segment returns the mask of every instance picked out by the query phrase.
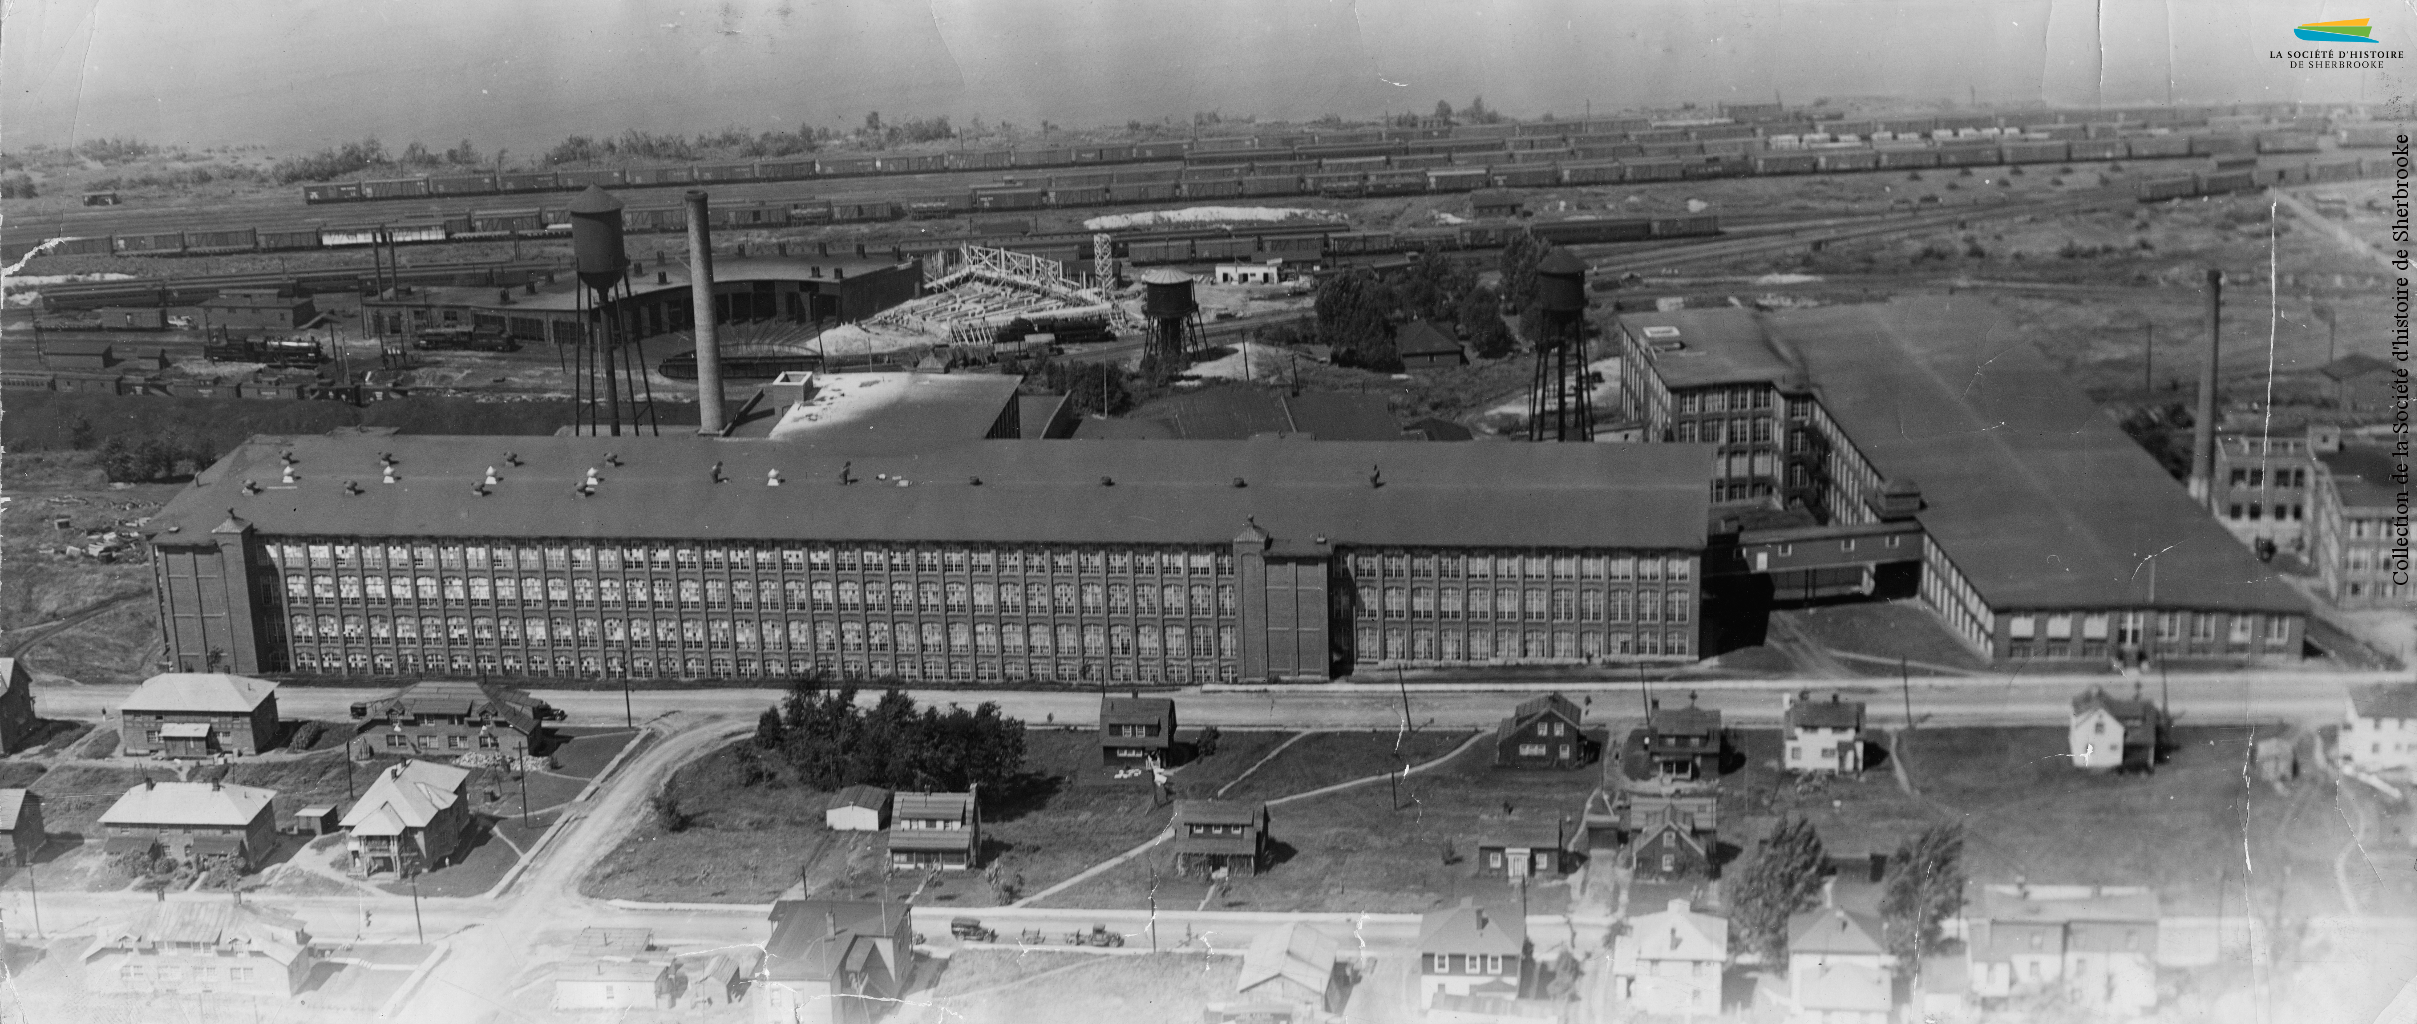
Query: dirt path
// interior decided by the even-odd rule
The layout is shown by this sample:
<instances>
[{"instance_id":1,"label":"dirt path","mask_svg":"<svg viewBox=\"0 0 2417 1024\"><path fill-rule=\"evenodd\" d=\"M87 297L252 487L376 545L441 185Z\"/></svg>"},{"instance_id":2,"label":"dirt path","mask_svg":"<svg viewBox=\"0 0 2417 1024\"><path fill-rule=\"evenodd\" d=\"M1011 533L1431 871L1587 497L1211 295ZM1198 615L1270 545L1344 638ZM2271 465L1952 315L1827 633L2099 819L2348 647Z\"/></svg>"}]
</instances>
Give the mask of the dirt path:
<instances>
[{"instance_id":1,"label":"dirt path","mask_svg":"<svg viewBox=\"0 0 2417 1024\"><path fill-rule=\"evenodd\" d=\"M148 596L147 592L137 591L108 598L62 617L42 623L21 627L4 641L0 641L0 655L23 658L43 643L57 635L130 601Z\"/></svg>"},{"instance_id":2,"label":"dirt path","mask_svg":"<svg viewBox=\"0 0 2417 1024\"><path fill-rule=\"evenodd\" d=\"M1317 733L1313 732L1300 732L1293 735L1216 791L1215 796L1222 797L1233 788L1280 755L1291 746Z\"/></svg>"}]
</instances>

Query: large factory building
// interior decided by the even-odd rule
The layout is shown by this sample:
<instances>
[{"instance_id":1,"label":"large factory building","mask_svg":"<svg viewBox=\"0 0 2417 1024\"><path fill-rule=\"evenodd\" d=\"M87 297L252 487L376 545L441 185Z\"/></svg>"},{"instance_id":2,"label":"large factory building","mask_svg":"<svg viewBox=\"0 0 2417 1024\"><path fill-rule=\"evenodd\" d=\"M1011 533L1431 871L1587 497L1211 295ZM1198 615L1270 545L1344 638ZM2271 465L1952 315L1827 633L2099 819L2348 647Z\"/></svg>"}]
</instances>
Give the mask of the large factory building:
<instances>
[{"instance_id":1,"label":"large factory building","mask_svg":"<svg viewBox=\"0 0 2417 1024\"><path fill-rule=\"evenodd\" d=\"M921 263L826 257L717 257L712 288L717 323L857 321L919 296L923 282ZM561 280L533 282L521 289L465 286L420 287L363 302L373 333L407 337L424 330L463 329L524 343L577 344L581 315L589 315L576 283L566 275ZM633 263L612 306L624 312L637 338L648 338L693 326L692 281L685 267L659 258L654 264Z\"/></svg>"},{"instance_id":2,"label":"large factory building","mask_svg":"<svg viewBox=\"0 0 2417 1024\"><path fill-rule=\"evenodd\" d=\"M1766 579L1781 600L1873 592L1895 581L1909 586L1974 650L1995 661L2294 658L2303 650L2306 602L2209 515L2103 412L1979 298L1927 298L1768 313L1736 308L1623 314L1616 332L1622 348L1621 414L1652 440L1715 448L1708 488L1719 552L1707 566L1714 577L1752 576Z\"/></svg>"},{"instance_id":3,"label":"large factory building","mask_svg":"<svg viewBox=\"0 0 2417 1024\"><path fill-rule=\"evenodd\" d=\"M1688 661L1699 657L1707 450L1694 446L1486 445L1387 442L962 440L931 448L854 444L865 424L837 414L841 428L757 439L403 436L262 438L217 463L151 522L168 658L189 669L262 674L743 677L818 672L861 677L1146 681L1322 679L1375 666Z\"/></svg>"}]
</instances>

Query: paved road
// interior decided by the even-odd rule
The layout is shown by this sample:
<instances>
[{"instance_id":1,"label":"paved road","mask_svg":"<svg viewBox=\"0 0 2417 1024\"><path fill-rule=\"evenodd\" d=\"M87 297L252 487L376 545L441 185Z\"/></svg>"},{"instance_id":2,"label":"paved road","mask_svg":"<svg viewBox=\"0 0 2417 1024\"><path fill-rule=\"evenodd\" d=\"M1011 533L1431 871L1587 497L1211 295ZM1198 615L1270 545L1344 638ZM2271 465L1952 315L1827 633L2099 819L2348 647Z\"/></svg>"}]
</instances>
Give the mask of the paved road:
<instances>
[{"instance_id":1,"label":"paved road","mask_svg":"<svg viewBox=\"0 0 2417 1024\"><path fill-rule=\"evenodd\" d=\"M2133 684L2111 676L1914 677L1906 687L1892 679L1611 682L1468 682L1412 685L1410 717L1448 727L1490 727L1531 691L1557 690L1586 702L1596 717L1639 715L1647 688L1664 703L1683 702L1689 693L1738 722L1770 725L1778 720L1780 694L1800 689L1839 690L1869 702L1874 726L1903 723L1907 693L1921 724L1974 725L2063 723L2071 697L2092 684L2124 694ZM1402 696L1392 683L1339 683L1260 689L1191 687L1176 692L1186 724L1301 729L1377 729L1401 724ZM2183 722L2216 724L2339 719L2349 683L2399 679L2393 674L2324 674L2275 671L2176 676L2167 683L2173 708ZM1068 689L1044 691L908 691L920 702L938 704L992 702L1033 725L1088 725L1096 720L1098 692ZM639 722L676 711L693 716L755 716L780 697L771 688L635 691L627 699ZM125 700L131 685L52 685L36 689L37 707L49 718L99 719ZM288 719L347 719L350 705L383 694L385 687L286 687L278 692L279 709ZM622 691L537 690L536 695L568 713L570 725L620 724L625 720ZM2146 696L2163 696L2159 679L2141 680Z\"/></svg>"}]
</instances>

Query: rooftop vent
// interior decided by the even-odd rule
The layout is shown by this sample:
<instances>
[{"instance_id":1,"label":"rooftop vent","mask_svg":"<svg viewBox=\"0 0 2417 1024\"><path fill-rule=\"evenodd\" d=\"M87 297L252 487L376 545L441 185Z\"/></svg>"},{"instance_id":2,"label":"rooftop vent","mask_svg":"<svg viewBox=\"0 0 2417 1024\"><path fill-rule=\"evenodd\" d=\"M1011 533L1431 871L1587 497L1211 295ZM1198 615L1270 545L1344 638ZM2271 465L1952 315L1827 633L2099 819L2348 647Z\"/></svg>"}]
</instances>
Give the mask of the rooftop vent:
<instances>
[{"instance_id":1,"label":"rooftop vent","mask_svg":"<svg viewBox=\"0 0 2417 1024\"><path fill-rule=\"evenodd\" d=\"M241 491L246 496L251 496L260 493L260 487L253 481L247 480L242 484Z\"/></svg>"},{"instance_id":2,"label":"rooftop vent","mask_svg":"<svg viewBox=\"0 0 2417 1024\"><path fill-rule=\"evenodd\" d=\"M782 483L782 479L778 468L767 469L766 486L771 487L779 487Z\"/></svg>"},{"instance_id":3,"label":"rooftop vent","mask_svg":"<svg viewBox=\"0 0 2417 1024\"><path fill-rule=\"evenodd\" d=\"M382 467L381 472L382 476L381 483L390 485L397 483L398 479L392 465L389 464Z\"/></svg>"},{"instance_id":4,"label":"rooftop vent","mask_svg":"<svg viewBox=\"0 0 2417 1024\"><path fill-rule=\"evenodd\" d=\"M1236 488L1245 488L1247 485L1245 478L1241 477L1234 477L1231 485Z\"/></svg>"},{"instance_id":5,"label":"rooftop vent","mask_svg":"<svg viewBox=\"0 0 2417 1024\"><path fill-rule=\"evenodd\" d=\"M289 485L295 484L298 479L290 463L282 467L281 472L281 483Z\"/></svg>"},{"instance_id":6,"label":"rooftop vent","mask_svg":"<svg viewBox=\"0 0 2417 1024\"><path fill-rule=\"evenodd\" d=\"M504 456L504 460L507 465L517 467L521 465L521 460L517 453L508 451Z\"/></svg>"},{"instance_id":7,"label":"rooftop vent","mask_svg":"<svg viewBox=\"0 0 2417 1024\"><path fill-rule=\"evenodd\" d=\"M357 495L363 492L361 489L354 481L348 480L343 483L343 491L348 495Z\"/></svg>"},{"instance_id":8,"label":"rooftop vent","mask_svg":"<svg viewBox=\"0 0 2417 1024\"><path fill-rule=\"evenodd\" d=\"M970 478L969 482L970 486L983 486L983 480L977 476Z\"/></svg>"},{"instance_id":9,"label":"rooftop vent","mask_svg":"<svg viewBox=\"0 0 2417 1024\"><path fill-rule=\"evenodd\" d=\"M582 486L591 490L600 485L600 474L596 468L590 467L587 471ZM716 463L716 473L717 479L719 474L719 464Z\"/></svg>"},{"instance_id":10,"label":"rooftop vent","mask_svg":"<svg viewBox=\"0 0 2417 1024\"><path fill-rule=\"evenodd\" d=\"M717 460L712 466L710 470L710 478L715 483L727 482L723 470L723 463Z\"/></svg>"},{"instance_id":11,"label":"rooftop vent","mask_svg":"<svg viewBox=\"0 0 2417 1024\"><path fill-rule=\"evenodd\" d=\"M494 466L488 466L486 470L484 478L482 482L482 486L494 486L500 483L500 479Z\"/></svg>"},{"instance_id":12,"label":"rooftop vent","mask_svg":"<svg viewBox=\"0 0 2417 1024\"><path fill-rule=\"evenodd\" d=\"M621 466L622 462L616 453L607 452L603 457L603 460L606 464L617 468Z\"/></svg>"}]
</instances>

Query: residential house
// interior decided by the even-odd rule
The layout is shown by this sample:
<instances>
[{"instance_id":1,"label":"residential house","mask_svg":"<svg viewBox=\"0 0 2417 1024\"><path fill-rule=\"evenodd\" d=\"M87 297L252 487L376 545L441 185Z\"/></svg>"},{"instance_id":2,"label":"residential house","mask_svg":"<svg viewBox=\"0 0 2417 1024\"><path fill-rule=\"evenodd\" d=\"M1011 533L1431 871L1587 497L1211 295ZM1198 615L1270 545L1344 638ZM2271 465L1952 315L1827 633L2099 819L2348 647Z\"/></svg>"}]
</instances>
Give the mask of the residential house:
<instances>
[{"instance_id":1,"label":"residential house","mask_svg":"<svg viewBox=\"0 0 2417 1024\"><path fill-rule=\"evenodd\" d=\"M1802 691L1784 698L1784 724L1787 730L1784 766L1788 771L1858 773L1863 769L1862 731L1865 723L1865 703L1845 701L1835 692L1828 701L1815 702Z\"/></svg>"},{"instance_id":2,"label":"residential house","mask_svg":"<svg viewBox=\"0 0 2417 1024\"><path fill-rule=\"evenodd\" d=\"M219 754L252 755L276 746L280 727L273 682L230 674L177 672L155 675L144 682L120 707L121 752L129 756L163 756L177 758L204 758Z\"/></svg>"},{"instance_id":3,"label":"residential house","mask_svg":"<svg viewBox=\"0 0 2417 1024\"><path fill-rule=\"evenodd\" d=\"M1588 847L1617 850L1628 846L1643 833L1667 820L1684 826L1698 844L1709 850L1718 838L1718 778L1683 778L1664 774L1649 753L1645 730L1633 730L1619 757L1605 760L1602 783L1589 796L1584 818Z\"/></svg>"},{"instance_id":4,"label":"residential house","mask_svg":"<svg viewBox=\"0 0 2417 1024\"><path fill-rule=\"evenodd\" d=\"M1558 821L1548 824L1542 822L1506 827L1502 833L1480 841L1477 860L1480 877L1515 879L1534 877L1547 880L1564 876L1571 866L1565 847L1568 836L1562 824Z\"/></svg>"},{"instance_id":5,"label":"residential house","mask_svg":"<svg viewBox=\"0 0 2417 1024\"><path fill-rule=\"evenodd\" d=\"M2147 887L1985 885L1964 914L1970 991L1986 1005L2020 997L2060 995L2088 1007L2128 1013L2144 1013L2156 1007L2156 955L2161 901Z\"/></svg>"},{"instance_id":6,"label":"residential house","mask_svg":"<svg viewBox=\"0 0 2417 1024\"><path fill-rule=\"evenodd\" d=\"M1101 700L1099 736L1104 764L1126 767L1142 765L1153 761L1163 766L1173 764L1171 756L1177 721L1174 701L1168 698L1120 697L1103 696Z\"/></svg>"},{"instance_id":7,"label":"residential house","mask_svg":"<svg viewBox=\"0 0 2417 1024\"><path fill-rule=\"evenodd\" d=\"M2342 764L2370 772L2394 769L2417 770L2417 683L2392 683L2349 686L2348 710L2337 747Z\"/></svg>"},{"instance_id":8,"label":"residential house","mask_svg":"<svg viewBox=\"0 0 2417 1024\"><path fill-rule=\"evenodd\" d=\"M758 1024L869 1024L905 992L913 967L913 928L910 904L882 901L805 899L777 901L770 912L771 936L765 943L750 998Z\"/></svg>"},{"instance_id":9,"label":"residential house","mask_svg":"<svg viewBox=\"0 0 2417 1024\"><path fill-rule=\"evenodd\" d=\"M2124 768L2153 768L2161 751L2166 748L2168 723L2158 705L2140 698L2128 699L2115 698L2096 685L2072 700L2068 734L2070 755L2075 767L2097 770Z\"/></svg>"},{"instance_id":10,"label":"residential house","mask_svg":"<svg viewBox=\"0 0 2417 1024\"><path fill-rule=\"evenodd\" d=\"M718 952L702 958L692 958L681 1000L683 1005L691 1008L736 1005L743 1000L747 981L754 971L753 955L748 951L740 950L733 952Z\"/></svg>"},{"instance_id":11,"label":"residential house","mask_svg":"<svg viewBox=\"0 0 2417 1024\"><path fill-rule=\"evenodd\" d=\"M48 842L41 809L41 798L28 790L19 788L0 789L0 828L4 828L9 836L11 845L11 861L19 867L31 865Z\"/></svg>"},{"instance_id":12,"label":"residential house","mask_svg":"<svg viewBox=\"0 0 2417 1024\"><path fill-rule=\"evenodd\" d=\"M1518 193L1507 191L1489 191L1472 194L1472 213L1481 218L1507 218L1519 216L1524 210L1523 200Z\"/></svg>"},{"instance_id":13,"label":"residential house","mask_svg":"<svg viewBox=\"0 0 2417 1024\"><path fill-rule=\"evenodd\" d=\"M1497 765L1503 767L1536 768L1571 768L1592 762L1599 753L1599 745L1584 731L1581 708L1556 692L1520 702L1512 714L1499 723L1495 740Z\"/></svg>"},{"instance_id":14,"label":"residential house","mask_svg":"<svg viewBox=\"0 0 2417 1024\"><path fill-rule=\"evenodd\" d=\"M351 707L351 718L363 727L355 748L369 755L465 758L470 764L502 767L519 758L546 753L552 738L545 724L565 717L563 712L521 690L482 680L426 680Z\"/></svg>"},{"instance_id":15,"label":"residential house","mask_svg":"<svg viewBox=\"0 0 2417 1024\"><path fill-rule=\"evenodd\" d=\"M213 782L159 782L148 779L124 793L98 820L106 836L103 849L112 855L127 850L163 851L171 860L198 865L231 856L243 871L276 847L274 790Z\"/></svg>"},{"instance_id":16,"label":"residential house","mask_svg":"<svg viewBox=\"0 0 2417 1024\"><path fill-rule=\"evenodd\" d=\"M1914 1001L1913 1012L1920 1014L1925 1024L1942 1024L1969 1019L1972 1011L1968 958L1961 954L1925 957L1922 962L1916 990L1912 995Z\"/></svg>"},{"instance_id":17,"label":"residential house","mask_svg":"<svg viewBox=\"0 0 2417 1024\"><path fill-rule=\"evenodd\" d=\"M825 812L826 826L835 831L879 831L890 827L892 796L888 789L862 784L844 787L834 794Z\"/></svg>"},{"instance_id":18,"label":"residential house","mask_svg":"<svg viewBox=\"0 0 2417 1024\"><path fill-rule=\"evenodd\" d=\"M1877 917L1846 910L1832 904L1792 917L1789 923L1788 978L1790 1021L1799 1024L1888 1024L1893 1008L1893 959L1883 943L1883 924Z\"/></svg>"},{"instance_id":19,"label":"residential house","mask_svg":"<svg viewBox=\"0 0 2417 1024\"><path fill-rule=\"evenodd\" d=\"M1221 873L1258 874L1264 867L1268 851L1270 818L1266 803L1229 800L1195 799L1176 801L1173 817L1175 866L1178 873L1214 875Z\"/></svg>"},{"instance_id":20,"label":"residential house","mask_svg":"<svg viewBox=\"0 0 2417 1024\"><path fill-rule=\"evenodd\" d=\"M1614 993L1631 1011L1660 1014L1711 1016L1720 1012L1723 970L1727 961L1728 923L1724 918L1694 911L1686 899L1672 899L1664 911L1631 917L1614 938L1612 969Z\"/></svg>"},{"instance_id":21,"label":"residential house","mask_svg":"<svg viewBox=\"0 0 2417 1024\"><path fill-rule=\"evenodd\" d=\"M976 791L957 793L896 793L892 800L892 817L888 837L889 856L893 867L901 869L926 869L965 870L977 866L980 846L980 821Z\"/></svg>"},{"instance_id":22,"label":"residential house","mask_svg":"<svg viewBox=\"0 0 2417 1024\"><path fill-rule=\"evenodd\" d=\"M1446 331L1425 320L1415 320L1401 329L1395 339L1395 348L1405 370L1414 370L1467 365L1468 359L1462 343Z\"/></svg>"},{"instance_id":23,"label":"residential house","mask_svg":"<svg viewBox=\"0 0 2417 1024\"><path fill-rule=\"evenodd\" d=\"M14 754L26 748L39 729L40 723L34 707L31 678L23 662L15 658L0 658L0 755Z\"/></svg>"},{"instance_id":24,"label":"residential house","mask_svg":"<svg viewBox=\"0 0 2417 1024\"><path fill-rule=\"evenodd\" d=\"M1336 939L1308 923L1294 922L1277 925L1257 935L1245 953L1242 968L1236 982L1236 992L1246 1000L1296 1006L1319 1012L1340 1012L1349 996L1347 969L1340 961L1341 945Z\"/></svg>"},{"instance_id":25,"label":"residential house","mask_svg":"<svg viewBox=\"0 0 2417 1024\"><path fill-rule=\"evenodd\" d=\"M556 1009L673 1009L683 980L670 959L576 958L557 965L551 1006Z\"/></svg>"},{"instance_id":26,"label":"residential house","mask_svg":"<svg viewBox=\"0 0 2417 1024\"><path fill-rule=\"evenodd\" d=\"M1647 722L1642 732L1644 752L1657 776L1682 781L1715 780L1720 773L1724 747L1720 711L1700 708L1691 693L1688 707L1663 710L1658 699L1650 703Z\"/></svg>"},{"instance_id":27,"label":"residential house","mask_svg":"<svg viewBox=\"0 0 2417 1024\"><path fill-rule=\"evenodd\" d=\"M85 987L91 992L291 998L303 988L317 960L303 922L290 915L233 898L187 898L179 896L152 903L124 923L100 930L82 956Z\"/></svg>"},{"instance_id":28,"label":"residential house","mask_svg":"<svg viewBox=\"0 0 2417 1024\"><path fill-rule=\"evenodd\" d=\"M1460 905L1427 913L1422 917L1418 946L1420 956L1419 989L1422 1008L1431 1006L1440 994L1516 999L1526 996L1532 974L1525 919L1514 909L1496 909L1464 898Z\"/></svg>"},{"instance_id":29,"label":"residential house","mask_svg":"<svg viewBox=\"0 0 2417 1024\"><path fill-rule=\"evenodd\" d=\"M1717 847L1691 813L1676 807L1664 807L1636 815L1633 819L1635 829L1627 857L1635 877L1639 880L1669 882L1713 877Z\"/></svg>"},{"instance_id":30,"label":"residential house","mask_svg":"<svg viewBox=\"0 0 2417 1024\"><path fill-rule=\"evenodd\" d=\"M340 823L347 835L348 871L356 877L410 877L446 864L472 823L467 787L471 770L433 762L413 760L387 767L345 814Z\"/></svg>"}]
</instances>

